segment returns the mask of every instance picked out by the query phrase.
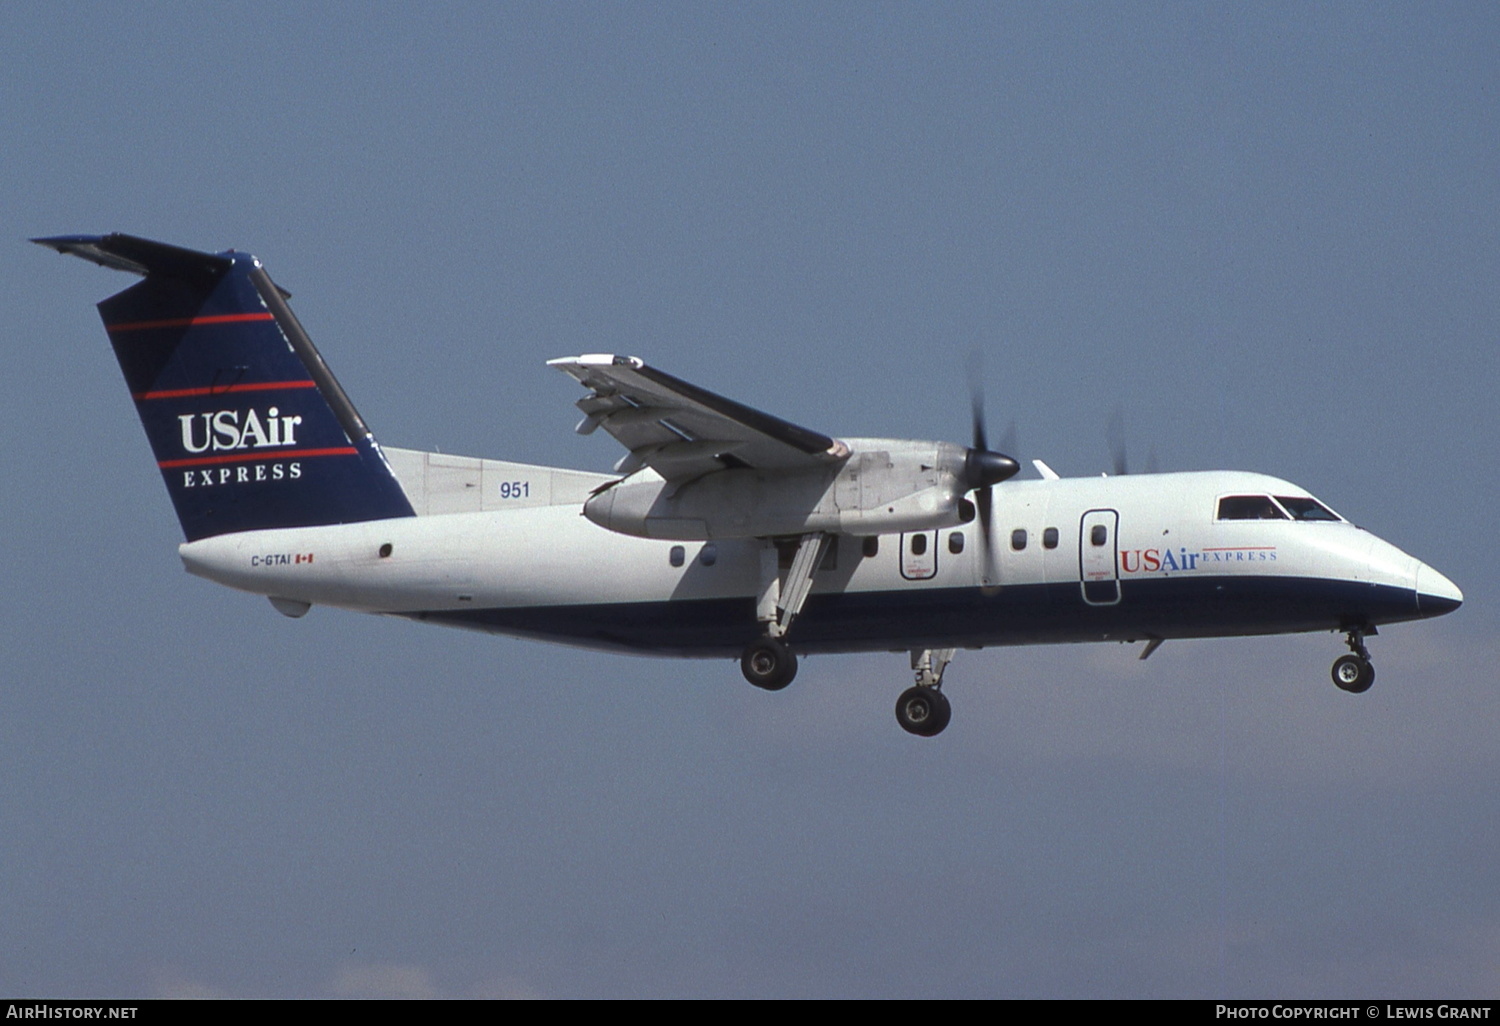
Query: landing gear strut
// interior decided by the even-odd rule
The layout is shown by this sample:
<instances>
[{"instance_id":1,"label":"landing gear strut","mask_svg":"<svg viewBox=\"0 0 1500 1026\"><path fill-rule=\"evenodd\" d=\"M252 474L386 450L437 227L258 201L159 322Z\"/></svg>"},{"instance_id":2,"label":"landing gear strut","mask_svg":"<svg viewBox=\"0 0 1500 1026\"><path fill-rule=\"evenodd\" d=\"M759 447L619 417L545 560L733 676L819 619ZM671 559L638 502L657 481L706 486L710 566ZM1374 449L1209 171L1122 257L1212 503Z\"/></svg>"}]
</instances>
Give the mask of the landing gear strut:
<instances>
[{"instance_id":1,"label":"landing gear strut","mask_svg":"<svg viewBox=\"0 0 1500 1026\"><path fill-rule=\"evenodd\" d=\"M954 649L928 649L911 652L911 664L915 673L916 685L903 692L896 703L896 718L901 728L916 736L931 737L943 731L951 719L951 705L940 689L943 673L955 653Z\"/></svg>"},{"instance_id":2,"label":"landing gear strut","mask_svg":"<svg viewBox=\"0 0 1500 1026\"><path fill-rule=\"evenodd\" d=\"M746 645L741 658L742 673L750 684L770 691L781 690L791 683L797 671L797 657L784 639L802 608L810 591L813 576L828 542L828 534L813 533L798 537L787 571L782 575L778 548L773 540L766 541L761 554L761 588L757 606L757 617L767 633Z\"/></svg>"},{"instance_id":3,"label":"landing gear strut","mask_svg":"<svg viewBox=\"0 0 1500 1026\"><path fill-rule=\"evenodd\" d=\"M1334 683L1341 689L1351 693L1363 693L1369 690L1374 681L1375 673L1368 651L1362 642L1366 635L1375 633L1374 629L1355 628L1346 632L1346 640L1352 654L1341 657L1333 664L1331 675Z\"/></svg>"}]
</instances>

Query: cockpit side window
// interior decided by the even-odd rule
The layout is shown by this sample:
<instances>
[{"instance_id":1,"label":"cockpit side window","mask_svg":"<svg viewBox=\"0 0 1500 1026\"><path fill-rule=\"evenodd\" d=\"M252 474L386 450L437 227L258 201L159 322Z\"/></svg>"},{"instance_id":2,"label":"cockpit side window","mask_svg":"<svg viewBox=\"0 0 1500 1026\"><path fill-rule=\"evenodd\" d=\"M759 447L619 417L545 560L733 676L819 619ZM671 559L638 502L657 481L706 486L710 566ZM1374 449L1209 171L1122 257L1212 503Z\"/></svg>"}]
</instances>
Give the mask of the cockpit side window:
<instances>
[{"instance_id":1,"label":"cockpit side window","mask_svg":"<svg viewBox=\"0 0 1500 1026\"><path fill-rule=\"evenodd\" d=\"M1224 496L1219 501L1217 520L1284 520L1289 518L1269 496L1256 495L1252 496Z\"/></svg>"},{"instance_id":2,"label":"cockpit side window","mask_svg":"<svg viewBox=\"0 0 1500 1026\"><path fill-rule=\"evenodd\" d=\"M1337 522L1342 519L1315 499L1308 497L1292 497L1276 496L1277 500L1290 514L1295 521L1326 521Z\"/></svg>"}]
</instances>

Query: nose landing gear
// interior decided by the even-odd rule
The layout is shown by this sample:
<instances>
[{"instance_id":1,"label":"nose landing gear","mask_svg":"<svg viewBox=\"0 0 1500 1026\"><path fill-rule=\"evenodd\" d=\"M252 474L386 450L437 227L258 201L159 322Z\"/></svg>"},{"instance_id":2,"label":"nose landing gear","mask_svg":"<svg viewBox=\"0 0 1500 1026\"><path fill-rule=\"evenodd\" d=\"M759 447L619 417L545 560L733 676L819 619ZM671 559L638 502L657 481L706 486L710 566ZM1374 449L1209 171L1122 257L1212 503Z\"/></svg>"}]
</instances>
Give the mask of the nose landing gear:
<instances>
[{"instance_id":1,"label":"nose landing gear","mask_svg":"<svg viewBox=\"0 0 1500 1026\"><path fill-rule=\"evenodd\" d=\"M1346 640L1352 654L1340 657L1333 665L1331 675L1336 686L1345 691L1358 694L1368 691L1374 681L1375 673L1369 654L1363 643L1364 636L1376 633L1373 627L1367 630L1357 627L1346 632Z\"/></svg>"}]
</instances>

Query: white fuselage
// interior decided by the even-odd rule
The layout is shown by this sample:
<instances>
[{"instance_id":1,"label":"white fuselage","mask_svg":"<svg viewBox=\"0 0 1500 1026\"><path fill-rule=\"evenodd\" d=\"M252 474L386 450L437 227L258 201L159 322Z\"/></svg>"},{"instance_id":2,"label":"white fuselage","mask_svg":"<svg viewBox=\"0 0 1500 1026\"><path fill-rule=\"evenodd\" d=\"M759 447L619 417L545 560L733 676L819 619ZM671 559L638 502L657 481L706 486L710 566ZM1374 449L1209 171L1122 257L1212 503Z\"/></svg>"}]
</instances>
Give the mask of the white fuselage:
<instances>
[{"instance_id":1,"label":"white fuselage","mask_svg":"<svg viewBox=\"0 0 1500 1026\"><path fill-rule=\"evenodd\" d=\"M1275 478L1238 471L1009 482L996 488L992 558L1000 587L983 588L984 552L977 524L866 539L845 535L818 573L792 639L806 652L1089 640L1215 636L1341 629L1436 615L1462 600L1457 588L1435 570L1348 521L1219 520L1216 502L1229 494L1306 496L1305 490ZM180 552L190 573L278 600L278 609L318 603L584 645L690 655L734 655L758 630L754 612L768 540L749 538L696 542L643 539L606 530L580 515L583 499L609 477L531 466L387 450L419 516L360 523L227 534L182 545Z\"/></svg>"}]
</instances>

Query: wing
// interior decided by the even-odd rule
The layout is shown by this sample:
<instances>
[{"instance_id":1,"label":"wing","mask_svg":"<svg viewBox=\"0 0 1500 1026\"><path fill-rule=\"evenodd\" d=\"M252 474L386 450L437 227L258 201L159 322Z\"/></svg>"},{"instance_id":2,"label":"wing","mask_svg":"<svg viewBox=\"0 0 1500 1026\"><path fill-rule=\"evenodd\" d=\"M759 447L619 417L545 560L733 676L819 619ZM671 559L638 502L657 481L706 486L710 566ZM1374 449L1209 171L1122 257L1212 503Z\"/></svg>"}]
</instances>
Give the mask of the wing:
<instances>
[{"instance_id":1,"label":"wing","mask_svg":"<svg viewBox=\"0 0 1500 1026\"><path fill-rule=\"evenodd\" d=\"M733 468L793 471L825 467L850 455L847 445L829 436L798 426L720 396L648 366L637 358L600 353L552 360L549 365L571 375L591 391L576 404L586 415L576 429L586 435L601 426L631 451L616 466L617 471L627 474L648 465L669 482L684 482L715 471Z\"/></svg>"}]
</instances>

